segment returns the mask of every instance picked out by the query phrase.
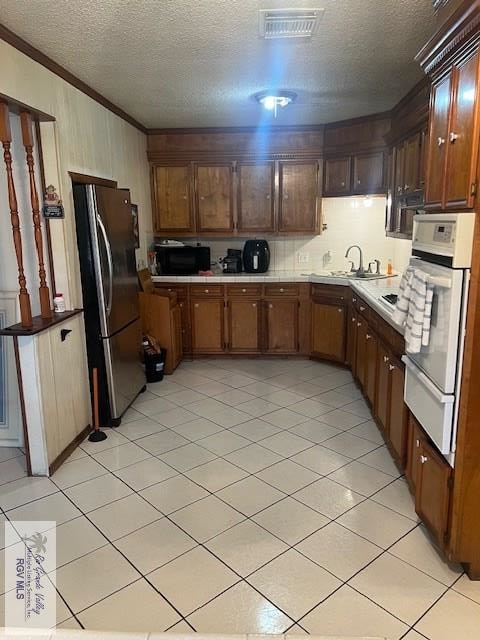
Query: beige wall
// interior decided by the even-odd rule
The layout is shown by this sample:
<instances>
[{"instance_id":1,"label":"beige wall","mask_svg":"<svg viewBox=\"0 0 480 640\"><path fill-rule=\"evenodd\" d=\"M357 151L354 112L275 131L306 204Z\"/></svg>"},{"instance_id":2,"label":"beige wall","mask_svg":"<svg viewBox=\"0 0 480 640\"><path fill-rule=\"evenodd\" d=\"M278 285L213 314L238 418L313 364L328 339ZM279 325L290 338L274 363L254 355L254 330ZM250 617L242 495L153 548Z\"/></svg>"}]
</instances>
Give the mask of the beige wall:
<instances>
[{"instance_id":1,"label":"beige wall","mask_svg":"<svg viewBox=\"0 0 480 640\"><path fill-rule=\"evenodd\" d=\"M0 93L53 116L56 123L42 125L43 152L45 160L47 182L52 182L57 186L64 203L66 216L64 221L55 221L51 223L57 285L57 289L63 292L71 306L82 305L71 184L68 172L73 171L116 180L120 187L130 188L132 201L139 205L141 245L137 258L145 260L146 238L151 235L151 207L148 164L146 157L146 136L142 133L54 74L4 42L0 40Z\"/></svg>"}]
</instances>

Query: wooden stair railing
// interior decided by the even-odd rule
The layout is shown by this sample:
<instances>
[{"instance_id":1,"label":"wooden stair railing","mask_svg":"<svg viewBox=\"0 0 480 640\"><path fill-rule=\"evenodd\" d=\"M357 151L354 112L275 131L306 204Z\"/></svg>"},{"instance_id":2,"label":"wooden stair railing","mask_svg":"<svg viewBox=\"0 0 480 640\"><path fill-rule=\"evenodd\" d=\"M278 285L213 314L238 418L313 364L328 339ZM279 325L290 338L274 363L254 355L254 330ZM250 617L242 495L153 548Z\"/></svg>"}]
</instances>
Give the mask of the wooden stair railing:
<instances>
[{"instance_id":1,"label":"wooden stair railing","mask_svg":"<svg viewBox=\"0 0 480 640\"><path fill-rule=\"evenodd\" d=\"M37 253L39 270L39 280L40 284L39 291L41 317L45 319L52 319L52 310L50 300L50 294L46 279L46 273L44 260L43 241L41 226L41 220L38 195L35 180L35 175L33 151L34 142L32 124L32 118L30 112L22 111L20 115L23 143L26 153L26 161L28 169L29 178L30 194L34 231L34 235Z\"/></svg>"},{"instance_id":2,"label":"wooden stair railing","mask_svg":"<svg viewBox=\"0 0 480 640\"><path fill-rule=\"evenodd\" d=\"M6 170L9 204L14 246L15 250L18 270L19 294L20 316L22 327L29 328L33 327L31 305L24 271L22 241L16 193L13 176L12 167L12 158L10 149L12 139L9 118L9 111L8 106L5 102L0 102L0 139L2 143L4 154L4 159Z\"/></svg>"}]
</instances>

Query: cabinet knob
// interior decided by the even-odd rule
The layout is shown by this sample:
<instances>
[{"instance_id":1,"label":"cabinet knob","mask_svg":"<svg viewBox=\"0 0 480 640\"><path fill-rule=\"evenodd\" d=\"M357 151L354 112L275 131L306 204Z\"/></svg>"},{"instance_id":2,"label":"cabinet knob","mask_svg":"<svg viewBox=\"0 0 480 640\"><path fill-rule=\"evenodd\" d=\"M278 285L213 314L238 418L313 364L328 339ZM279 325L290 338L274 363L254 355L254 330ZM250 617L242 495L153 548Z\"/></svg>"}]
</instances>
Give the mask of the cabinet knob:
<instances>
[{"instance_id":1,"label":"cabinet knob","mask_svg":"<svg viewBox=\"0 0 480 640\"><path fill-rule=\"evenodd\" d=\"M365 307L364 306L360 306L360 311L363 311L361 312L365 311Z\"/></svg>"},{"instance_id":2,"label":"cabinet knob","mask_svg":"<svg viewBox=\"0 0 480 640\"><path fill-rule=\"evenodd\" d=\"M341 308L339 308L337 309L339 313L343 313L343 309Z\"/></svg>"},{"instance_id":3,"label":"cabinet knob","mask_svg":"<svg viewBox=\"0 0 480 640\"><path fill-rule=\"evenodd\" d=\"M402 188L403 187L399 186L397 188L397 193L402 193Z\"/></svg>"},{"instance_id":4,"label":"cabinet knob","mask_svg":"<svg viewBox=\"0 0 480 640\"><path fill-rule=\"evenodd\" d=\"M421 464L426 464L424 463L428 462L428 457L423 455L421 455L420 458Z\"/></svg>"},{"instance_id":5,"label":"cabinet knob","mask_svg":"<svg viewBox=\"0 0 480 640\"><path fill-rule=\"evenodd\" d=\"M410 189L410 185L406 184L405 183L404 190L406 191Z\"/></svg>"},{"instance_id":6,"label":"cabinet knob","mask_svg":"<svg viewBox=\"0 0 480 640\"><path fill-rule=\"evenodd\" d=\"M372 337L370 334L366 334L366 340L370 340Z\"/></svg>"},{"instance_id":7,"label":"cabinet knob","mask_svg":"<svg viewBox=\"0 0 480 640\"><path fill-rule=\"evenodd\" d=\"M420 441L417 437L416 442L416 447L419 448L420 446Z\"/></svg>"},{"instance_id":8,"label":"cabinet knob","mask_svg":"<svg viewBox=\"0 0 480 640\"><path fill-rule=\"evenodd\" d=\"M183 303L179 303L180 308L183 308L184 304L183 306Z\"/></svg>"},{"instance_id":9,"label":"cabinet knob","mask_svg":"<svg viewBox=\"0 0 480 640\"><path fill-rule=\"evenodd\" d=\"M459 134L457 134L454 132L450 132L449 137L450 143L454 143L459 137Z\"/></svg>"},{"instance_id":10,"label":"cabinet knob","mask_svg":"<svg viewBox=\"0 0 480 640\"><path fill-rule=\"evenodd\" d=\"M256 303L252 303L252 307L256 308L257 306L257 304Z\"/></svg>"},{"instance_id":11,"label":"cabinet knob","mask_svg":"<svg viewBox=\"0 0 480 640\"><path fill-rule=\"evenodd\" d=\"M440 148L445 142L445 138L439 136L437 139L437 143Z\"/></svg>"},{"instance_id":12,"label":"cabinet knob","mask_svg":"<svg viewBox=\"0 0 480 640\"><path fill-rule=\"evenodd\" d=\"M267 200L270 200L271 199L271 195L269 194L267 194L266 197Z\"/></svg>"},{"instance_id":13,"label":"cabinet knob","mask_svg":"<svg viewBox=\"0 0 480 640\"><path fill-rule=\"evenodd\" d=\"M204 201L202 200L205 200L205 197L203 196L201 196L200 199L200 200Z\"/></svg>"},{"instance_id":14,"label":"cabinet knob","mask_svg":"<svg viewBox=\"0 0 480 640\"><path fill-rule=\"evenodd\" d=\"M187 195L183 195L183 199L186 200L187 200Z\"/></svg>"},{"instance_id":15,"label":"cabinet knob","mask_svg":"<svg viewBox=\"0 0 480 640\"><path fill-rule=\"evenodd\" d=\"M282 294L284 292L284 288L280 288L279 292L280 291Z\"/></svg>"},{"instance_id":16,"label":"cabinet knob","mask_svg":"<svg viewBox=\"0 0 480 640\"><path fill-rule=\"evenodd\" d=\"M389 371L394 371L392 370L396 369L395 365L389 364Z\"/></svg>"},{"instance_id":17,"label":"cabinet knob","mask_svg":"<svg viewBox=\"0 0 480 640\"><path fill-rule=\"evenodd\" d=\"M205 289L204 292L208 294L209 293L209 289Z\"/></svg>"},{"instance_id":18,"label":"cabinet knob","mask_svg":"<svg viewBox=\"0 0 480 640\"><path fill-rule=\"evenodd\" d=\"M288 194L284 194L283 198L284 200L288 200L289 197Z\"/></svg>"},{"instance_id":19,"label":"cabinet knob","mask_svg":"<svg viewBox=\"0 0 480 640\"><path fill-rule=\"evenodd\" d=\"M345 183L343 180L341 183L342 188L343 187L345 187Z\"/></svg>"},{"instance_id":20,"label":"cabinet knob","mask_svg":"<svg viewBox=\"0 0 480 640\"><path fill-rule=\"evenodd\" d=\"M244 287L242 290L242 293L246 293L246 289Z\"/></svg>"},{"instance_id":21,"label":"cabinet knob","mask_svg":"<svg viewBox=\"0 0 480 640\"><path fill-rule=\"evenodd\" d=\"M356 322L356 318L352 317L351 321L354 323Z\"/></svg>"},{"instance_id":22,"label":"cabinet knob","mask_svg":"<svg viewBox=\"0 0 480 640\"><path fill-rule=\"evenodd\" d=\"M272 309L273 308L273 304L269 304L269 308Z\"/></svg>"},{"instance_id":23,"label":"cabinet knob","mask_svg":"<svg viewBox=\"0 0 480 640\"><path fill-rule=\"evenodd\" d=\"M357 179L357 184L360 185L361 184L361 180L359 179Z\"/></svg>"},{"instance_id":24,"label":"cabinet knob","mask_svg":"<svg viewBox=\"0 0 480 640\"><path fill-rule=\"evenodd\" d=\"M361 321L360 323L359 321L357 324L357 327L361 327L362 325Z\"/></svg>"},{"instance_id":25,"label":"cabinet knob","mask_svg":"<svg viewBox=\"0 0 480 640\"><path fill-rule=\"evenodd\" d=\"M195 303L194 306L196 308L200 307L199 306L199 303Z\"/></svg>"},{"instance_id":26,"label":"cabinet knob","mask_svg":"<svg viewBox=\"0 0 480 640\"><path fill-rule=\"evenodd\" d=\"M389 357L387 356L383 356L383 360L385 364L386 363L389 361Z\"/></svg>"},{"instance_id":27,"label":"cabinet knob","mask_svg":"<svg viewBox=\"0 0 480 640\"><path fill-rule=\"evenodd\" d=\"M354 304L357 300L357 298L353 297L352 300L352 301Z\"/></svg>"}]
</instances>

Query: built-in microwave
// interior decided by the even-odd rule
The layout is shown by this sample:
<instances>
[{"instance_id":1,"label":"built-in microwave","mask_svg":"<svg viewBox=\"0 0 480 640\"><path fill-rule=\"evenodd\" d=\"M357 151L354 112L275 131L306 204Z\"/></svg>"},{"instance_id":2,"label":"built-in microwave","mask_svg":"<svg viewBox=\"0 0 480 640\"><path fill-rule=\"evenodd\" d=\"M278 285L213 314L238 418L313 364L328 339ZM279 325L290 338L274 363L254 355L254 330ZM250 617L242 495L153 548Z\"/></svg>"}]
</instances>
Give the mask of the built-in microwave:
<instances>
[{"instance_id":1,"label":"built-in microwave","mask_svg":"<svg viewBox=\"0 0 480 640\"><path fill-rule=\"evenodd\" d=\"M206 271L211 268L210 247L200 246L156 245L155 248L158 275L195 275L200 271Z\"/></svg>"}]
</instances>

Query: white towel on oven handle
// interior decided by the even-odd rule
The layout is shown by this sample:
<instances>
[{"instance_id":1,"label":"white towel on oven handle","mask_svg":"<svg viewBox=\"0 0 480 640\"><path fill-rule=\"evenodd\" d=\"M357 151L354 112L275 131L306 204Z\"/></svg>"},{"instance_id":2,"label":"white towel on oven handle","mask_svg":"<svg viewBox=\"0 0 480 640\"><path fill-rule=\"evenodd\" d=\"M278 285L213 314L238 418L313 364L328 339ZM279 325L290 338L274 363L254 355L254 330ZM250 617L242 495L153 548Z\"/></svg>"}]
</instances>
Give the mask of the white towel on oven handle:
<instances>
[{"instance_id":1,"label":"white towel on oven handle","mask_svg":"<svg viewBox=\"0 0 480 640\"><path fill-rule=\"evenodd\" d=\"M433 286L428 283L428 275L423 271L410 265L403 274L400 286L399 295L393 317L394 321L405 327L406 352L411 353L419 353L423 345L427 347L429 342L433 291Z\"/></svg>"}]
</instances>

